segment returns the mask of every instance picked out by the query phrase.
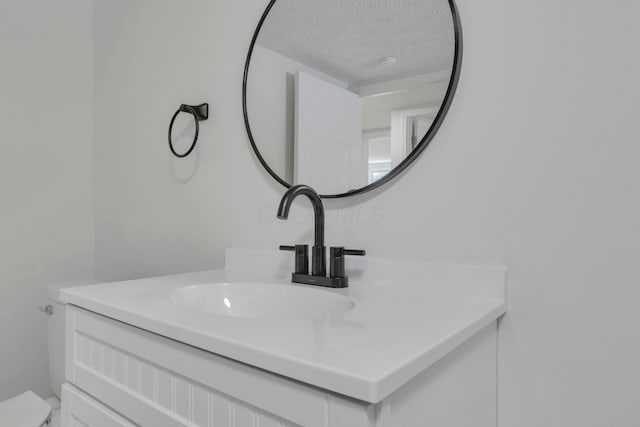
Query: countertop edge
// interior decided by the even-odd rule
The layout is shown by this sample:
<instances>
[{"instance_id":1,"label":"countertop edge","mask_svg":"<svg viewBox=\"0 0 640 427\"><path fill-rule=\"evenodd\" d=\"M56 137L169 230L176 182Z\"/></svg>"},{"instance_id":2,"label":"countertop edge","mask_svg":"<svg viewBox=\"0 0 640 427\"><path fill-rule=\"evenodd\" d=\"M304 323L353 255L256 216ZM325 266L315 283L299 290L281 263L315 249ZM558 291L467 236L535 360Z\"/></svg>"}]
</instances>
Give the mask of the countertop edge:
<instances>
[{"instance_id":1,"label":"countertop edge","mask_svg":"<svg viewBox=\"0 0 640 427\"><path fill-rule=\"evenodd\" d=\"M160 320L135 314L127 311L103 305L99 302L75 295L72 289L62 290L61 295L64 302L160 336L198 348L204 351L296 381L333 392L368 403L377 404L397 390L417 375L426 370L480 331L501 317L507 311L505 302L496 301L496 307L487 313L415 357L401 368L375 379L367 378L343 372L322 369L317 366L279 356L250 346L199 334L191 330L164 323Z\"/></svg>"}]
</instances>

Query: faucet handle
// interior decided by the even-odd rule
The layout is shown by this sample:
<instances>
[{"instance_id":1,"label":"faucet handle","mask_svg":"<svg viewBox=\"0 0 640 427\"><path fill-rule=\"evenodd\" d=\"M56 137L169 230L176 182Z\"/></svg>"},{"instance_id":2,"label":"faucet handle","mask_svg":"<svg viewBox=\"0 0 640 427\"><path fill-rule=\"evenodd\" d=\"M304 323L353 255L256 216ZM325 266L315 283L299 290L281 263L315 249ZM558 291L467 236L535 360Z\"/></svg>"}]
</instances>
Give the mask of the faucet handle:
<instances>
[{"instance_id":1,"label":"faucet handle","mask_svg":"<svg viewBox=\"0 0 640 427\"><path fill-rule=\"evenodd\" d=\"M344 249L343 251L344 255L355 256L364 256L366 255L366 251L364 250L358 250Z\"/></svg>"},{"instance_id":2,"label":"faucet handle","mask_svg":"<svg viewBox=\"0 0 640 427\"><path fill-rule=\"evenodd\" d=\"M285 251L290 251L295 252L295 274L300 274L307 275L309 271L309 266L308 257L309 249L308 245L297 245L293 246L285 245L281 245L278 249Z\"/></svg>"},{"instance_id":3,"label":"faucet handle","mask_svg":"<svg viewBox=\"0 0 640 427\"><path fill-rule=\"evenodd\" d=\"M345 262L344 257L348 255L351 256L366 256L366 250L356 250L346 249L343 247L330 247L330 277L335 278L342 278L346 277L345 268Z\"/></svg>"}]
</instances>

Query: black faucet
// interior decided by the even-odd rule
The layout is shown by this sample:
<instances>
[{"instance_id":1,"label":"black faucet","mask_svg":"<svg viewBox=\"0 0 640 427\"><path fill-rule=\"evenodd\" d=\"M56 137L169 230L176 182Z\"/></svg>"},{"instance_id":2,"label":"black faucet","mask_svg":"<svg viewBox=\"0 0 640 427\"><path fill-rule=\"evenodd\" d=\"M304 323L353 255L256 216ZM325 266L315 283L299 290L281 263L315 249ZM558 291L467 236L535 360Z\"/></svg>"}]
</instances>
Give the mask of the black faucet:
<instances>
[{"instance_id":1,"label":"black faucet","mask_svg":"<svg viewBox=\"0 0 640 427\"><path fill-rule=\"evenodd\" d=\"M278 218L284 220L288 218L291 205L296 197L303 194L310 200L314 210L314 245L312 249L312 275L308 274L308 245L280 246L281 250L295 251L295 270L292 275L292 282L336 288L343 288L348 286L348 278L345 274L344 261L344 255L352 255L365 256L365 250L348 250L341 247L331 247L330 277L326 277L326 248L324 244L324 208L321 198L314 189L306 185L297 185L290 188L282 197L277 214Z\"/></svg>"},{"instance_id":2,"label":"black faucet","mask_svg":"<svg viewBox=\"0 0 640 427\"><path fill-rule=\"evenodd\" d=\"M314 189L305 185L297 185L289 189L282 197L278 210L277 217L283 220L288 219L290 207L294 199L300 195L304 195L308 197L312 204L314 212L314 245L312 249L312 274L316 276L326 276L326 266L325 255L326 249L324 245L324 209L322 201L320 197Z\"/></svg>"}]
</instances>

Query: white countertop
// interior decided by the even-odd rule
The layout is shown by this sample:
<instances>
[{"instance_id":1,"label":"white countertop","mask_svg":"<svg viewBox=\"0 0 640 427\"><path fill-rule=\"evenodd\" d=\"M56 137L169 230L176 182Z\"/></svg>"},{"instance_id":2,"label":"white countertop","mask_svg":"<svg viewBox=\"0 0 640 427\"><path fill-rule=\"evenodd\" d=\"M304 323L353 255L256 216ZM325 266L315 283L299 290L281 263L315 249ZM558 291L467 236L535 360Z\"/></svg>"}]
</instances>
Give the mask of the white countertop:
<instances>
[{"instance_id":1,"label":"white countertop","mask_svg":"<svg viewBox=\"0 0 640 427\"><path fill-rule=\"evenodd\" d=\"M348 296L355 304L355 308L339 316L317 320L245 319L194 311L170 302L170 293L175 289L189 285L220 282L256 281L288 284L293 266L293 255L288 253L231 249L227 253L225 269L63 289L60 294L63 301L129 324L237 361L367 402L377 403L506 312L506 273L504 269L467 267L350 257L346 260L351 286L343 290L318 289Z\"/></svg>"}]
</instances>

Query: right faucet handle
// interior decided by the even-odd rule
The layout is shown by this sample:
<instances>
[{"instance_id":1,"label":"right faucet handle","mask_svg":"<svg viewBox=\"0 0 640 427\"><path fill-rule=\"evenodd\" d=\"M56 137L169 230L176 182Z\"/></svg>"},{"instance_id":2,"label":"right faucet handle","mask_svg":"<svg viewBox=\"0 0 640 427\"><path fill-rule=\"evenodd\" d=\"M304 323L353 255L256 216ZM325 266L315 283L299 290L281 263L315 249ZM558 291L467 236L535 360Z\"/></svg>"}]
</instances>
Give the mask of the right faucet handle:
<instances>
[{"instance_id":1,"label":"right faucet handle","mask_svg":"<svg viewBox=\"0 0 640 427\"><path fill-rule=\"evenodd\" d=\"M346 277L345 270L345 262L344 257L348 255L351 256L366 256L366 250L356 250L346 249L343 247L330 247L330 276L333 278L342 278Z\"/></svg>"},{"instance_id":2,"label":"right faucet handle","mask_svg":"<svg viewBox=\"0 0 640 427\"><path fill-rule=\"evenodd\" d=\"M343 251L344 255L355 256L364 256L366 255L366 251L364 250L357 250L347 249L343 249Z\"/></svg>"}]
</instances>

